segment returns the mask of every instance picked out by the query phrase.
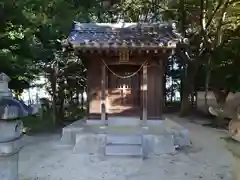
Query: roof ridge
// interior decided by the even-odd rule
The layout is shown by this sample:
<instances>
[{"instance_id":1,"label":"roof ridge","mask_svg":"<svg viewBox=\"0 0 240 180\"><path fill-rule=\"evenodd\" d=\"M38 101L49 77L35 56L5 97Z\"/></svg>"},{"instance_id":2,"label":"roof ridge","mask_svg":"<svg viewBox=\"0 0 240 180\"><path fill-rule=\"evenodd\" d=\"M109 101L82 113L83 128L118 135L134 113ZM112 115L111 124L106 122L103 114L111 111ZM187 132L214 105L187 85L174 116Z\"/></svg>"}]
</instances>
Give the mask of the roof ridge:
<instances>
[{"instance_id":1,"label":"roof ridge","mask_svg":"<svg viewBox=\"0 0 240 180\"><path fill-rule=\"evenodd\" d=\"M117 23L82 23L75 21L74 22L74 29L89 29L106 28L116 29L121 28L128 28L133 26L138 27L155 27L160 26L158 27L165 26L169 26L173 28L176 27L172 24L174 23L167 22L149 23L131 22L133 23L128 22L122 23L123 22Z\"/></svg>"}]
</instances>

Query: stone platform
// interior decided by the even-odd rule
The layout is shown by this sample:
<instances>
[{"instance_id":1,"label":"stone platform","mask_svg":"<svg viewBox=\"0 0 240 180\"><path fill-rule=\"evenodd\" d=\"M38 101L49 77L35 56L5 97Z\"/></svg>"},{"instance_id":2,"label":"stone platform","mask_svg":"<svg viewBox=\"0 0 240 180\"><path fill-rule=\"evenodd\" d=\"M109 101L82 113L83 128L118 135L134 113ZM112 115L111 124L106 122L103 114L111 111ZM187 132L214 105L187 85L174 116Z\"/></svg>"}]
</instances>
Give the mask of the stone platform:
<instances>
[{"instance_id":1,"label":"stone platform","mask_svg":"<svg viewBox=\"0 0 240 180\"><path fill-rule=\"evenodd\" d=\"M120 155L137 156L148 157L152 155L158 155L163 154L174 153L177 146L178 147L189 146L190 144L188 133L188 130L168 119L164 120L149 120L143 125L141 120L136 118L124 117L114 117L104 122L100 120L80 120L75 122L67 127L63 128L62 134L61 143L65 145L69 145L73 147L73 152L76 153L99 154L102 155Z\"/></svg>"}]
</instances>

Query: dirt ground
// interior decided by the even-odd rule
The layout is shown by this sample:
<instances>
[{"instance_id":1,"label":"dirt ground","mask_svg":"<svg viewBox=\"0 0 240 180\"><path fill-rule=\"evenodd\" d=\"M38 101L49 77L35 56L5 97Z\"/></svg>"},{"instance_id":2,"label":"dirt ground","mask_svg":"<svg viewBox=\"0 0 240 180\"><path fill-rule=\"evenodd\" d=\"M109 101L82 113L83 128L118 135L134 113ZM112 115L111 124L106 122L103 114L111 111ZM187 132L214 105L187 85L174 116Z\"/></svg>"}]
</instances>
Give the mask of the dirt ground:
<instances>
[{"instance_id":1,"label":"dirt ground","mask_svg":"<svg viewBox=\"0 0 240 180\"><path fill-rule=\"evenodd\" d=\"M144 160L139 158L107 157L92 156L88 155L73 154L71 148L62 146L59 144L60 136L59 134L47 134L38 136L30 137L29 136L24 139L27 144L20 154L19 170L20 174L20 180L102 180L157 180L161 179L182 180L192 180L196 179L209 180L231 180L231 155L225 148L225 142L220 138L226 136L226 132L223 131L202 126L196 123L193 123L186 119L180 119L174 116L168 116L172 119L185 126L190 131L190 135L193 146L191 149L183 150L174 155L165 155ZM205 121L202 119L193 119L197 122Z\"/></svg>"}]
</instances>

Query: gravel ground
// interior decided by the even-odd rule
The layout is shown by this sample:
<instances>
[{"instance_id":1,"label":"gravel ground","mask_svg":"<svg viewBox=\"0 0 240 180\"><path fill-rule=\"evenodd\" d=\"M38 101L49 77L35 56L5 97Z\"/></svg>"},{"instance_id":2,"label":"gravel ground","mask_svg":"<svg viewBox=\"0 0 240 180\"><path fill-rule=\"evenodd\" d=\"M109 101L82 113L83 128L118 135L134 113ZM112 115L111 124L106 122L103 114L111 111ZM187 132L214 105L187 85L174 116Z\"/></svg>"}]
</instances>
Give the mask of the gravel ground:
<instances>
[{"instance_id":1,"label":"gravel ground","mask_svg":"<svg viewBox=\"0 0 240 180\"><path fill-rule=\"evenodd\" d=\"M157 180L161 179L182 180L193 180L197 179L208 180L217 180L221 179L226 180L231 180L231 155L224 147L224 141L220 138L226 136L226 132L205 127L197 124L191 123L188 120L171 117L182 124L189 129L191 138L193 144L193 148L181 151L174 155L164 155L143 160L139 158L109 157L104 157L76 154L72 154L72 149L68 147L59 146L60 135L55 134L49 135L44 135L33 137L24 137L27 145L20 154L19 173L20 171L20 180L102 180Z\"/></svg>"}]
</instances>

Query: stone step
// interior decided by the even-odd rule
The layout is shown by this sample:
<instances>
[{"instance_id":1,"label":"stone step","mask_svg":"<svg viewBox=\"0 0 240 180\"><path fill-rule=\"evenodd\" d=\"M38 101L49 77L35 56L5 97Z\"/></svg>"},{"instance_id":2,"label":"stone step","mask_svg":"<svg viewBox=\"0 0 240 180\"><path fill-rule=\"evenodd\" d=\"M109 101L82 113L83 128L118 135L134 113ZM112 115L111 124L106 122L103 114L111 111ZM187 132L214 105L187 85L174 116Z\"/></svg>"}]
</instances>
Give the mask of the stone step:
<instances>
[{"instance_id":1,"label":"stone step","mask_svg":"<svg viewBox=\"0 0 240 180\"><path fill-rule=\"evenodd\" d=\"M122 145L120 144L129 145L141 145L142 143L142 136L140 135L120 135L108 134L107 136L106 143L109 144L114 144L118 145L116 144Z\"/></svg>"},{"instance_id":2,"label":"stone step","mask_svg":"<svg viewBox=\"0 0 240 180\"><path fill-rule=\"evenodd\" d=\"M141 122L140 118L130 117L123 117L119 116L121 117L109 117L107 121L108 125L118 125L122 126L120 125L127 126L138 126L142 123Z\"/></svg>"},{"instance_id":3,"label":"stone step","mask_svg":"<svg viewBox=\"0 0 240 180\"><path fill-rule=\"evenodd\" d=\"M114 156L141 156L143 155L142 146L140 145L126 145L120 144L122 145L116 144L110 144L112 145L107 145L106 148L105 155Z\"/></svg>"}]
</instances>

